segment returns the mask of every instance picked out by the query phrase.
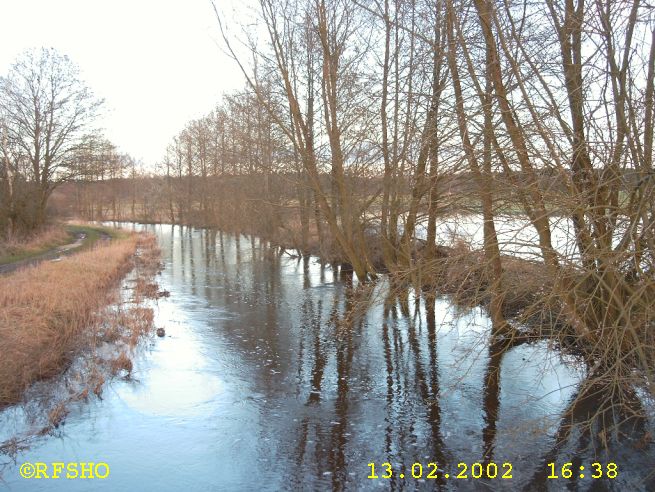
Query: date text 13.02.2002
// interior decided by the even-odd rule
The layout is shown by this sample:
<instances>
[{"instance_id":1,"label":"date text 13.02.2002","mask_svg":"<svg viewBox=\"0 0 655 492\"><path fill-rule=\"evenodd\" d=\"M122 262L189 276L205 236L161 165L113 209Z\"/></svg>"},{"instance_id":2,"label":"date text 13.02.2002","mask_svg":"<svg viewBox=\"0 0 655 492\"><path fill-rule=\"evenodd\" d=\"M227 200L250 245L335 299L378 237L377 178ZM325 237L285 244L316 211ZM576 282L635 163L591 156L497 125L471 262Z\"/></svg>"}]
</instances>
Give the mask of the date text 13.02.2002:
<instances>
[{"instance_id":1,"label":"date text 13.02.2002","mask_svg":"<svg viewBox=\"0 0 655 492\"><path fill-rule=\"evenodd\" d=\"M390 479L395 476L400 478L427 479L447 479L451 478L460 479L512 479L512 464L507 462L499 464L493 462L468 464L462 462L457 464L457 473L450 474L446 471L438 467L437 463L431 462L426 464L418 463L413 463L409 469L405 470L401 467L395 470L390 462L384 462L377 467L376 463L368 463L370 473L367 478L372 479ZM618 474L618 466L614 463L608 463L605 467L599 463L591 463L591 473L587 473L587 477L595 479L602 478L614 479ZM567 479L574 476L573 463L565 463L560 467L556 467L555 463L548 463L549 472L548 479L562 478ZM585 478L585 466L580 466L579 478Z\"/></svg>"}]
</instances>

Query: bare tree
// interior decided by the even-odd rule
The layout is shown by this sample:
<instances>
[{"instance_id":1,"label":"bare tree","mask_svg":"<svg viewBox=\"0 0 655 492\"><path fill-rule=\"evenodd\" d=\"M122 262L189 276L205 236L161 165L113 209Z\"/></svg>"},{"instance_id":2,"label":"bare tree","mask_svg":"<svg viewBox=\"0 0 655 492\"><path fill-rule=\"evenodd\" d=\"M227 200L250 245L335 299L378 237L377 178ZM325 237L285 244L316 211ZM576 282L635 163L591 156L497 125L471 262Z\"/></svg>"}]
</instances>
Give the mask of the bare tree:
<instances>
[{"instance_id":1,"label":"bare tree","mask_svg":"<svg viewBox=\"0 0 655 492\"><path fill-rule=\"evenodd\" d=\"M78 69L67 57L58 53L53 49L42 49L25 52L13 65L6 76L0 79L0 112L3 128L2 151L6 164L6 170L20 166L25 173L23 177L30 189L30 201L33 205L30 216L23 219L25 227L32 229L44 223L47 201L55 187L76 176L76 168L72 165L74 152L96 115L101 103L80 79Z\"/></svg>"}]
</instances>

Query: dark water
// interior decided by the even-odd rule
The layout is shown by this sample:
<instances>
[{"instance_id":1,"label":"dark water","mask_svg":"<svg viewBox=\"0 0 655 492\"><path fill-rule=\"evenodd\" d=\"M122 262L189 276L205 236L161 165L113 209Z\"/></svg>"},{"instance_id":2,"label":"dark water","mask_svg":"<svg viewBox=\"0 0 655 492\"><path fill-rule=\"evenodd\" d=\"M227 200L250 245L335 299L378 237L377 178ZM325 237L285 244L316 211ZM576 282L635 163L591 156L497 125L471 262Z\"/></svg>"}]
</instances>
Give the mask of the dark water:
<instances>
[{"instance_id":1,"label":"dark water","mask_svg":"<svg viewBox=\"0 0 655 492\"><path fill-rule=\"evenodd\" d=\"M302 259L280 254L255 238L222 234L207 230L165 225L145 227L158 235L166 266L158 283L172 294L156 304L156 325L166 327L167 337L145 344L135 362L134 381L113 380L100 399L73 409L58 435L43 438L4 469L2 489L21 490L433 490L653 490L653 451L637 451L630 443L596 455L576 438L553 451L554 440L563 412L584 375L573 360L565 361L542 343L519 346L501 356L488 356L489 321L481 310L459 311L445 298L427 299L409 294L405 299L387 299L383 282L373 292L373 305L364 312L353 307L364 298L356 284L313 259ZM106 480L22 480L17 466L24 462L106 462L112 471ZM498 479L456 479L465 462L469 478L474 464L484 460L498 464ZM619 476L616 480L590 478L593 461L618 463ZM550 461L575 464L573 479L545 479ZM422 464L421 479L411 478L413 463ZM384 480L386 461L393 466L393 477ZM437 480L426 477L433 469L438 464ZM368 479L373 462L378 479ZM508 470L510 462L512 479L499 478Z\"/></svg>"}]
</instances>

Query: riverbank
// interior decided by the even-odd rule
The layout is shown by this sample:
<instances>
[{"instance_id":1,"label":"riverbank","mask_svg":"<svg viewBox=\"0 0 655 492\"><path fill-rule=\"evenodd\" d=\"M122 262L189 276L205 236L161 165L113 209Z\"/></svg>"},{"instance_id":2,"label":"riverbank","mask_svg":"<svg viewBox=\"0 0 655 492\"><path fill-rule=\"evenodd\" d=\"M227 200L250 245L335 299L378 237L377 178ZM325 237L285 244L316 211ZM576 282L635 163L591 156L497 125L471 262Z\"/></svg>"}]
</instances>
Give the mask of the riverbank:
<instances>
[{"instance_id":1,"label":"riverbank","mask_svg":"<svg viewBox=\"0 0 655 492\"><path fill-rule=\"evenodd\" d=\"M4 239L0 240L0 265L4 265L37 256L55 248L68 244L74 241L69 230L61 224L55 224L47 227L40 231L36 234L26 238L20 238Z\"/></svg>"},{"instance_id":2,"label":"riverbank","mask_svg":"<svg viewBox=\"0 0 655 492\"><path fill-rule=\"evenodd\" d=\"M390 274L398 287L416 286L417 282L423 290L452 297L453 302L461 306L472 307L479 306L488 307L491 298L489 269L483 251L457 238L450 246L438 245L429 253L425 239L415 238L411 246L411 262L394 272L389 272L384 265L382 246L383 240L379 234L369 232L366 239L371 255L370 262L378 268L378 273ZM545 296L553 287L542 262L516 256L502 255L503 275L503 315L533 326L557 318L562 307ZM314 257L338 270L350 272L346 259L339 254L335 240L324 230L324 237L320 242L314 223L310 224L308 240L304 254L301 247L300 223L290 223L271 237L265 237L257 231L243 229L221 228L203 222L175 223L175 225L222 230L226 233L251 235L267 241L284 252L293 251L293 255ZM134 221L140 224L168 224L160 221Z\"/></svg>"},{"instance_id":3,"label":"riverbank","mask_svg":"<svg viewBox=\"0 0 655 492\"><path fill-rule=\"evenodd\" d=\"M81 223L53 224L31 237L18 240L3 241L0 245L0 274L6 274L28 266L37 264L43 261L70 255L93 248L98 241L107 241L120 238L122 234L119 230Z\"/></svg>"},{"instance_id":4,"label":"riverbank","mask_svg":"<svg viewBox=\"0 0 655 492\"><path fill-rule=\"evenodd\" d=\"M113 301L119 282L136 266L140 268L144 278L140 285L150 286L153 273L158 268L158 252L154 238L146 235L114 232L115 240L56 262L48 262L7 275L1 281L4 287L0 292L0 344L3 348L3 356L0 360L0 407L19 402L25 391L36 381L47 379L61 374L81 351L92 348L97 344L100 330L107 332L109 328L97 313ZM117 328L113 327L114 337L118 339Z\"/></svg>"}]
</instances>

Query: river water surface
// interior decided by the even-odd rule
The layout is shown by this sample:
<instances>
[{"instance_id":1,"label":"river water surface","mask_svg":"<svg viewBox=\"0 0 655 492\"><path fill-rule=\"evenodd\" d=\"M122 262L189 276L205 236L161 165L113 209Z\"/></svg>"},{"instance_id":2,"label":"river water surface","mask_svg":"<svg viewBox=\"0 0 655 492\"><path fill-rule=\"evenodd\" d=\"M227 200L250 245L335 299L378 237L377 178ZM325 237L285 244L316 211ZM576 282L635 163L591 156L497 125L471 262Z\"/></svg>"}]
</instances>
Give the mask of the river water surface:
<instances>
[{"instance_id":1,"label":"river water surface","mask_svg":"<svg viewBox=\"0 0 655 492\"><path fill-rule=\"evenodd\" d=\"M584 374L581 368L540 343L518 346L498 358L488 356L489 320L481 309L460 311L446 297L385 299L383 284L377 287L373 304L365 311L352 309L358 298L352 281L312 258L303 259L283 254L254 238L180 226L136 226L157 234L165 266L158 283L171 294L155 304L155 325L166 328L166 338L146 341L135 359L133 379L111 381L100 399L75 407L56 435L42 438L4 469L1 490L198 490L546 490L653 490L653 455L628 445L606 452L576 449L575 441L553 453L554 438L563 412ZM21 462L107 462L111 475L105 480L24 480L18 475ZM547 480L544 472L550 459L559 465L571 461L590 470L592 461L617 462L620 474L617 480L582 478ZM485 459L498 465L498 479L472 479L472 465ZM468 480L455 478L464 467L458 463L466 463ZM437 479L426 477L435 468L428 463L438 463ZM386 476L385 461L393 467L391 479ZM370 479L372 462L378 479ZM511 464L511 478L499 478L509 470Z\"/></svg>"}]
</instances>

